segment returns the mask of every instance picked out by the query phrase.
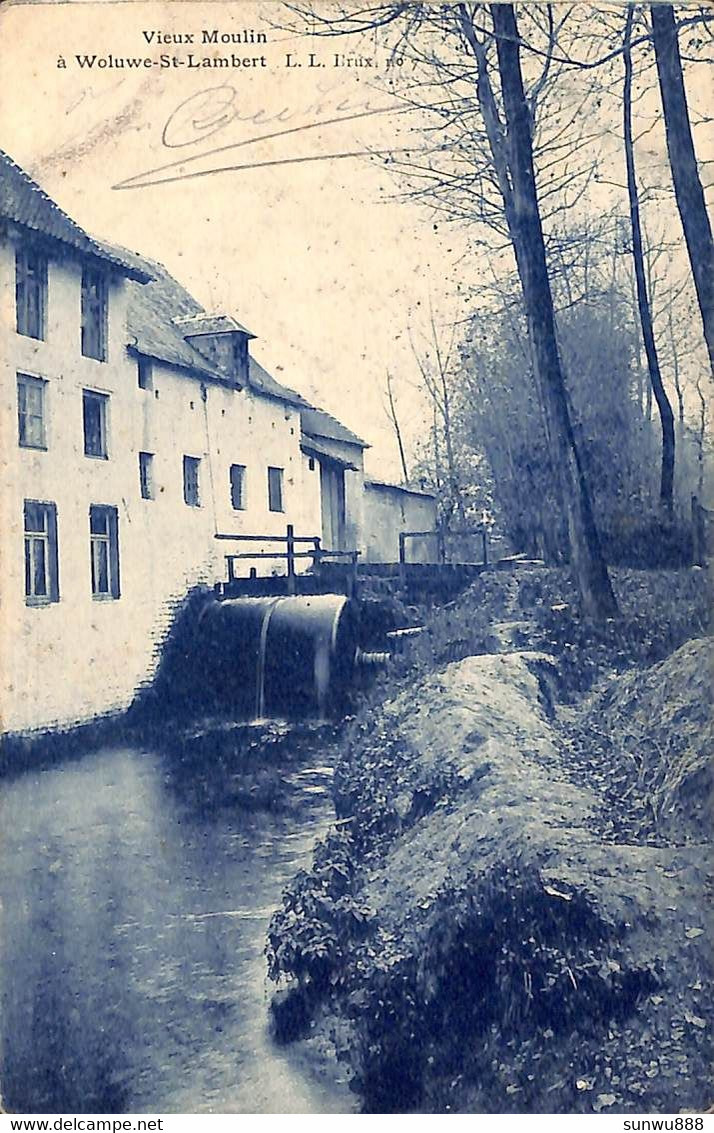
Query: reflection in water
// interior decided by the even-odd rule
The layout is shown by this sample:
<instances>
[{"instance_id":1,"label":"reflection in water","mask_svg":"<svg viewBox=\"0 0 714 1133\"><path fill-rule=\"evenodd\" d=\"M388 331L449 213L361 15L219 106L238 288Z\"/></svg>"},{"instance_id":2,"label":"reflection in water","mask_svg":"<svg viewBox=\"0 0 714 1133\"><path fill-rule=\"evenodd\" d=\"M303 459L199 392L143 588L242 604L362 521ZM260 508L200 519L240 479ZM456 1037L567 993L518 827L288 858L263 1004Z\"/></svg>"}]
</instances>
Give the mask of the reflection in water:
<instances>
[{"instance_id":1,"label":"reflection in water","mask_svg":"<svg viewBox=\"0 0 714 1133\"><path fill-rule=\"evenodd\" d=\"M267 921L286 881L308 861L314 838L330 821L329 768L302 766L283 776L274 772L271 812L247 806L244 777L224 762L182 768L163 755L125 748L98 751L79 761L28 773L0 785L1 860L0 865L0 1083L6 1108L16 1112L346 1112L355 1108L345 1086L319 1084L306 1078L268 1038L263 948Z\"/></svg>"}]
</instances>

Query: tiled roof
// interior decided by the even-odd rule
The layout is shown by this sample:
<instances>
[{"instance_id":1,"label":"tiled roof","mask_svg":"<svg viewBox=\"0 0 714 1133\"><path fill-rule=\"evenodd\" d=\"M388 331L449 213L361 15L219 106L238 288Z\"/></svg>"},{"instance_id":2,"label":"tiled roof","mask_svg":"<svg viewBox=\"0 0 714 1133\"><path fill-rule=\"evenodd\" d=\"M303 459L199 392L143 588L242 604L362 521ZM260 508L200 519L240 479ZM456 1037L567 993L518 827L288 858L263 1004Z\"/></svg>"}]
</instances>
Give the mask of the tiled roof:
<instances>
[{"instance_id":1,"label":"tiled roof","mask_svg":"<svg viewBox=\"0 0 714 1133\"><path fill-rule=\"evenodd\" d=\"M310 456L316 456L319 458L326 458L348 470L358 471L359 467L346 458L343 454L336 453L334 447L329 444L326 439L316 437L312 435L308 435L303 432L301 442L301 448L303 452Z\"/></svg>"},{"instance_id":2,"label":"tiled roof","mask_svg":"<svg viewBox=\"0 0 714 1133\"><path fill-rule=\"evenodd\" d=\"M200 313L201 307L186 290L171 276L161 264L141 257L142 262L154 277L151 282L143 285L133 282L129 284L128 319L129 346L138 352L183 368L195 370L198 374L226 383L226 376L216 368L184 338L182 332L173 321L176 316Z\"/></svg>"},{"instance_id":3,"label":"tiled roof","mask_svg":"<svg viewBox=\"0 0 714 1133\"><path fill-rule=\"evenodd\" d=\"M328 438L364 448L370 447L367 443L326 411L305 403L306 407L301 412L301 423L303 432L308 435Z\"/></svg>"},{"instance_id":4,"label":"tiled roof","mask_svg":"<svg viewBox=\"0 0 714 1133\"><path fill-rule=\"evenodd\" d=\"M240 332L251 338L256 337L231 316L223 314L215 315L203 313L196 315L178 317L174 320L185 335L210 335L221 333Z\"/></svg>"},{"instance_id":5,"label":"tiled roof","mask_svg":"<svg viewBox=\"0 0 714 1133\"><path fill-rule=\"evenodd\" d=\"M141 280L149 278L137 265L135 258L117 250L109 250L107 246L94 239L62 210L4 151L0 150L0 214L21 226L68 246L80 253L107 261L119 269L130 278Z\"/></svg>"},{"instance_id":6,"label":"tiled roof","mask_svg":"<svg viewBox=\"0 0 714 1133\"><path fill-rule=\"evenodd\" d=\"M258 392L285 402L296 407L308 406L310 404L298 392L280 383L259 363L253 357L249 355L249 382L251 387Z\"/></svg>"},{"instance_id":7,"label":"tiled roof","mask_svg":"<svg viewBox=\"0 0 714 1133\"><path fill-rule=\"evenodd\" d=\"M216 368L184 338L187 327L217 317L208 315L188 291L171 276L164 266L157 262L113 245L101 244L115 253L131 257L144 272L152 277L152 281L144 285L129 283L128 327L131 347L136 351L178 366L195 370L201 374L224 383L228 381L226 374ZM249 387L255 392L281 401L301 410L301 430L307 435L325 438L365 448L367 444L330 414L314 406L296 391L280 383L250 355L249 360ZM241 325L231 319L233 330Z\"/></svg>"},{"instance_id":8,"label":"tiled roof","mask_svg":"<svg viewBox=\"0 0 714 1133\"><path fill-rule=\"evenodd\" d=\"M365 488L380 491L390 491L401 492L429 498L436 498L436 493L428 489L419 488L408 484L398 484L370 479L365 479L364 484Z\"/></svg>"},{"instance_id":9,"label":"tiled roof","mask_svg":"<svg viewBox=\"0 0 714 1133\"><path fill-rule=\"evenodd\" d=\"M314 406L296 391L280 383L251 357L250 362L250 386L270 396L278 398L300 408L302 432L307 435L322 437L365 448L370 446L359 437L326 411Z\"/></svg>"},{"instance_id":10,"label":"tiled roof","mask_svg":"<svg viewBox=\"0 0 714 1133\"><path fill-rule=\"evenodd\" d=\"M185 339L186 333L198 335L237 330L255 337L231 316L210 314L158 263L127 249L93 237L68 216L4 151L0 150L0 214L20 225L73 248L78 252L105 260L118 268L130 279L128 319L129 346L138 352L199 373L218 381L228 382L226 375L215 367ZM298 393L279 382L251 357L249 367L249 385L257 393L278 399L300 409L302 430L305 434L368 448L365 442L330 414L312 405Z\"/></svg>"}]
</instances>

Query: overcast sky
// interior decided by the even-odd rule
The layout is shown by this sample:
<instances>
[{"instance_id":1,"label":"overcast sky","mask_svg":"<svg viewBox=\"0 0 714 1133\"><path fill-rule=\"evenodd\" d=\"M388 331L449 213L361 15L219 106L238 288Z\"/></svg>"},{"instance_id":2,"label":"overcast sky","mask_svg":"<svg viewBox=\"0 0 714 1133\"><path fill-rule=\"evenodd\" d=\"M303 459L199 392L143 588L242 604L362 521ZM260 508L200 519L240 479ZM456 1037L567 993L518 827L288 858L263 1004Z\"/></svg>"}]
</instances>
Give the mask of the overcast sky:
<instances>
[{"instance_id":1,"label":"overcast sky","mask_svg":"<svg viewBox=\"0 0 714 1133\"><path fill-rule=\"evenodd\" d=\"M208 308L233 312L257 337L253 353L279 378L333 412L372 444L367 463L372 474L399 479L397 448L382 405L387 367L396 377L400 413L409 441L424 433L424 403L411 391L418 374L409 339L424 343L431 306L442 324L467 315L463 295L488 267L464 231L439 222L425 208L394 199L400 184L385 165L386 150L410 141L409 122L386 93L388 54L360 41L294 39L274 26L286 17L281 3L246 0L146 2L142 0L73 0L69 3L4 4L1 10L0 120L4 147L70 215L90 231L159 260ZM645 183L670 184L663 137L657 93L652 74L646 80L650 93L637 104L644 136L638 148L638 170ZM588 198L594 214L624 198L617 92L613 105L600 115L612 170ZM648 225L681 233L673 199L659 196L645 211ZM204 30L246 39L265 33L269 43L202 43ZM257 65L223 68L188 65L232 53ZM711 87L708 75L696 92L689 77L690 106L709 107ZM350 52L375 55L373 67L343 65ZM140 60L137 68L98 65L109 57ZM93 67L79 65L77 57L97 56ZM173 35L193 38L193 42L162 42ZM711 154L698 125L697 144ZM162 67L162 56L184 62ZM702 337L694 314L693 334Z\"/></svg>"},{"instance_id":2,"label":"overcast sky","mask_svg":"<svg viewBox=\"0 0 714 1133\"><path fill-rule=\"evenodd\" d=\"M240 2L18 4L0 13L3 54L0 103L4 147L70 215L90 231L158 259L208 307L231 311L258 336L253 352L277 377L319 401L374 445L368 460L373 473L399 478L397 451L381 404L386 367L408 380L416 375L408 331L418 334L430 302L446 318L452 314L451 283L464 236L435 225L425 209L393 200L395 184L378 157L332 158L323 155L378 149L394 139L390 115L364 113L391 105L373 84L371 68L334 67L334 50L349 51L347 42L293 42L270 24L280 17L280 5ZM244 144L169 172L165 176L235 164L271 163L258 167L127 189L113 187L163 165L237 143ZM79 67L76 55L159 59L163 53L187 60L184 65L130 69ZM190 51L196 60L216 54L266 59L267 65L236 69L188 67ZM202 31L266 32L269 44L201 45ZM402 381L401 407L409 432L419 432L422 408L409 404L408 386ZM246 140L353 114L355 119L246 144ZM148 43L144 32L194 34L194 44ZM307 51L312 47L325 67L308 67ZM288 51L303 67L285 67ZM226 122L209 137L207 123Z\"/></svg>"}]
</instances>

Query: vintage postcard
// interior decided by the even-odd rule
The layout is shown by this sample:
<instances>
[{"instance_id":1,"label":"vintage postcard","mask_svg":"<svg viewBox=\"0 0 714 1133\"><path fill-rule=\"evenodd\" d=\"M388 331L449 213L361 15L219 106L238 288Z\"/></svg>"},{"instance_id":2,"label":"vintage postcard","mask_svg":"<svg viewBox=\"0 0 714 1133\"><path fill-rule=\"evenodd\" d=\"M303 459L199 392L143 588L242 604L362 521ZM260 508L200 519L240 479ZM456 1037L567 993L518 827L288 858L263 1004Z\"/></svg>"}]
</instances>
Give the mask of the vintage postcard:
<instances>
[{"instance_id":1,"label":"vintage postcard","mask_svg":"<svg viewBox=\"0 0 714 1133\"><path fill-rule=\"evenodd\" d=\"M598 1115L693 1132L711 1121L711 946L705 902L712 820L711 589L714 501L711 406L714 353L714 247L711 224L713 10L696 4L402 2L391 0L6 0L0 6L0 526L0 1128L26 1128L17 1115L60 1115L100 1130L101 1115L131 1115L120 1128L177 1130L183 1115L379 1114Z\"/></svg>"}]
</instances>

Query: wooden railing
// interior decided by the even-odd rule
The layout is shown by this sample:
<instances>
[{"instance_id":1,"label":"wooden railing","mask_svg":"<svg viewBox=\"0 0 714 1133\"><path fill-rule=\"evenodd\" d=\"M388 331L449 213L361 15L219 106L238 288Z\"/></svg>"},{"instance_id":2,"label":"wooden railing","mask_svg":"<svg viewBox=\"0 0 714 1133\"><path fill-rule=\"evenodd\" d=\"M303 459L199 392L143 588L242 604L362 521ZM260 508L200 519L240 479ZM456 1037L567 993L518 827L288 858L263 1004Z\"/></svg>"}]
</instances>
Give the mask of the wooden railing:
<instances>
[{"instance_id":1,"label":"wooden railing","mask_svg":"<svg viewBox=\"0 0 714 1133\"><path fill-rule=\"evenodd\" d=\"M404 531L399 533L399 558L400 572L404 573L407 563L407 540L429 538L435 539L437 551L437 561L442 564L446 562L446 540L447 536L463 537L468 536L480 536L481 540L483 565L487 565L489 561L488 534L488 527L485 523L471 528L437 529L426 531Z\"/></svg>"},{"instance_id":2,"label":"wooden railing","mask_svg":"<svg viewBox=\"0 0 714 1133\"><path fill-rule=\"evenodd\" d=\"M351 565L353 575L356 576L359 551L345 551L322 548L320 536L305 536L295 535L293 524L287 524L286 535L266 534L236 534L216 533L214 537L218 540L257 544L276 543L286 548L273 551L255 551L235 552L225 555L228 584L237 581L235 564L239 561L267 559L285 561L288 593L294 594L296 590L296 560L312 559L312 568L317 572L325 562L344 561ZM310 545L310 550L297 550L297 546Z\"/></svg>"}]
</instances>

